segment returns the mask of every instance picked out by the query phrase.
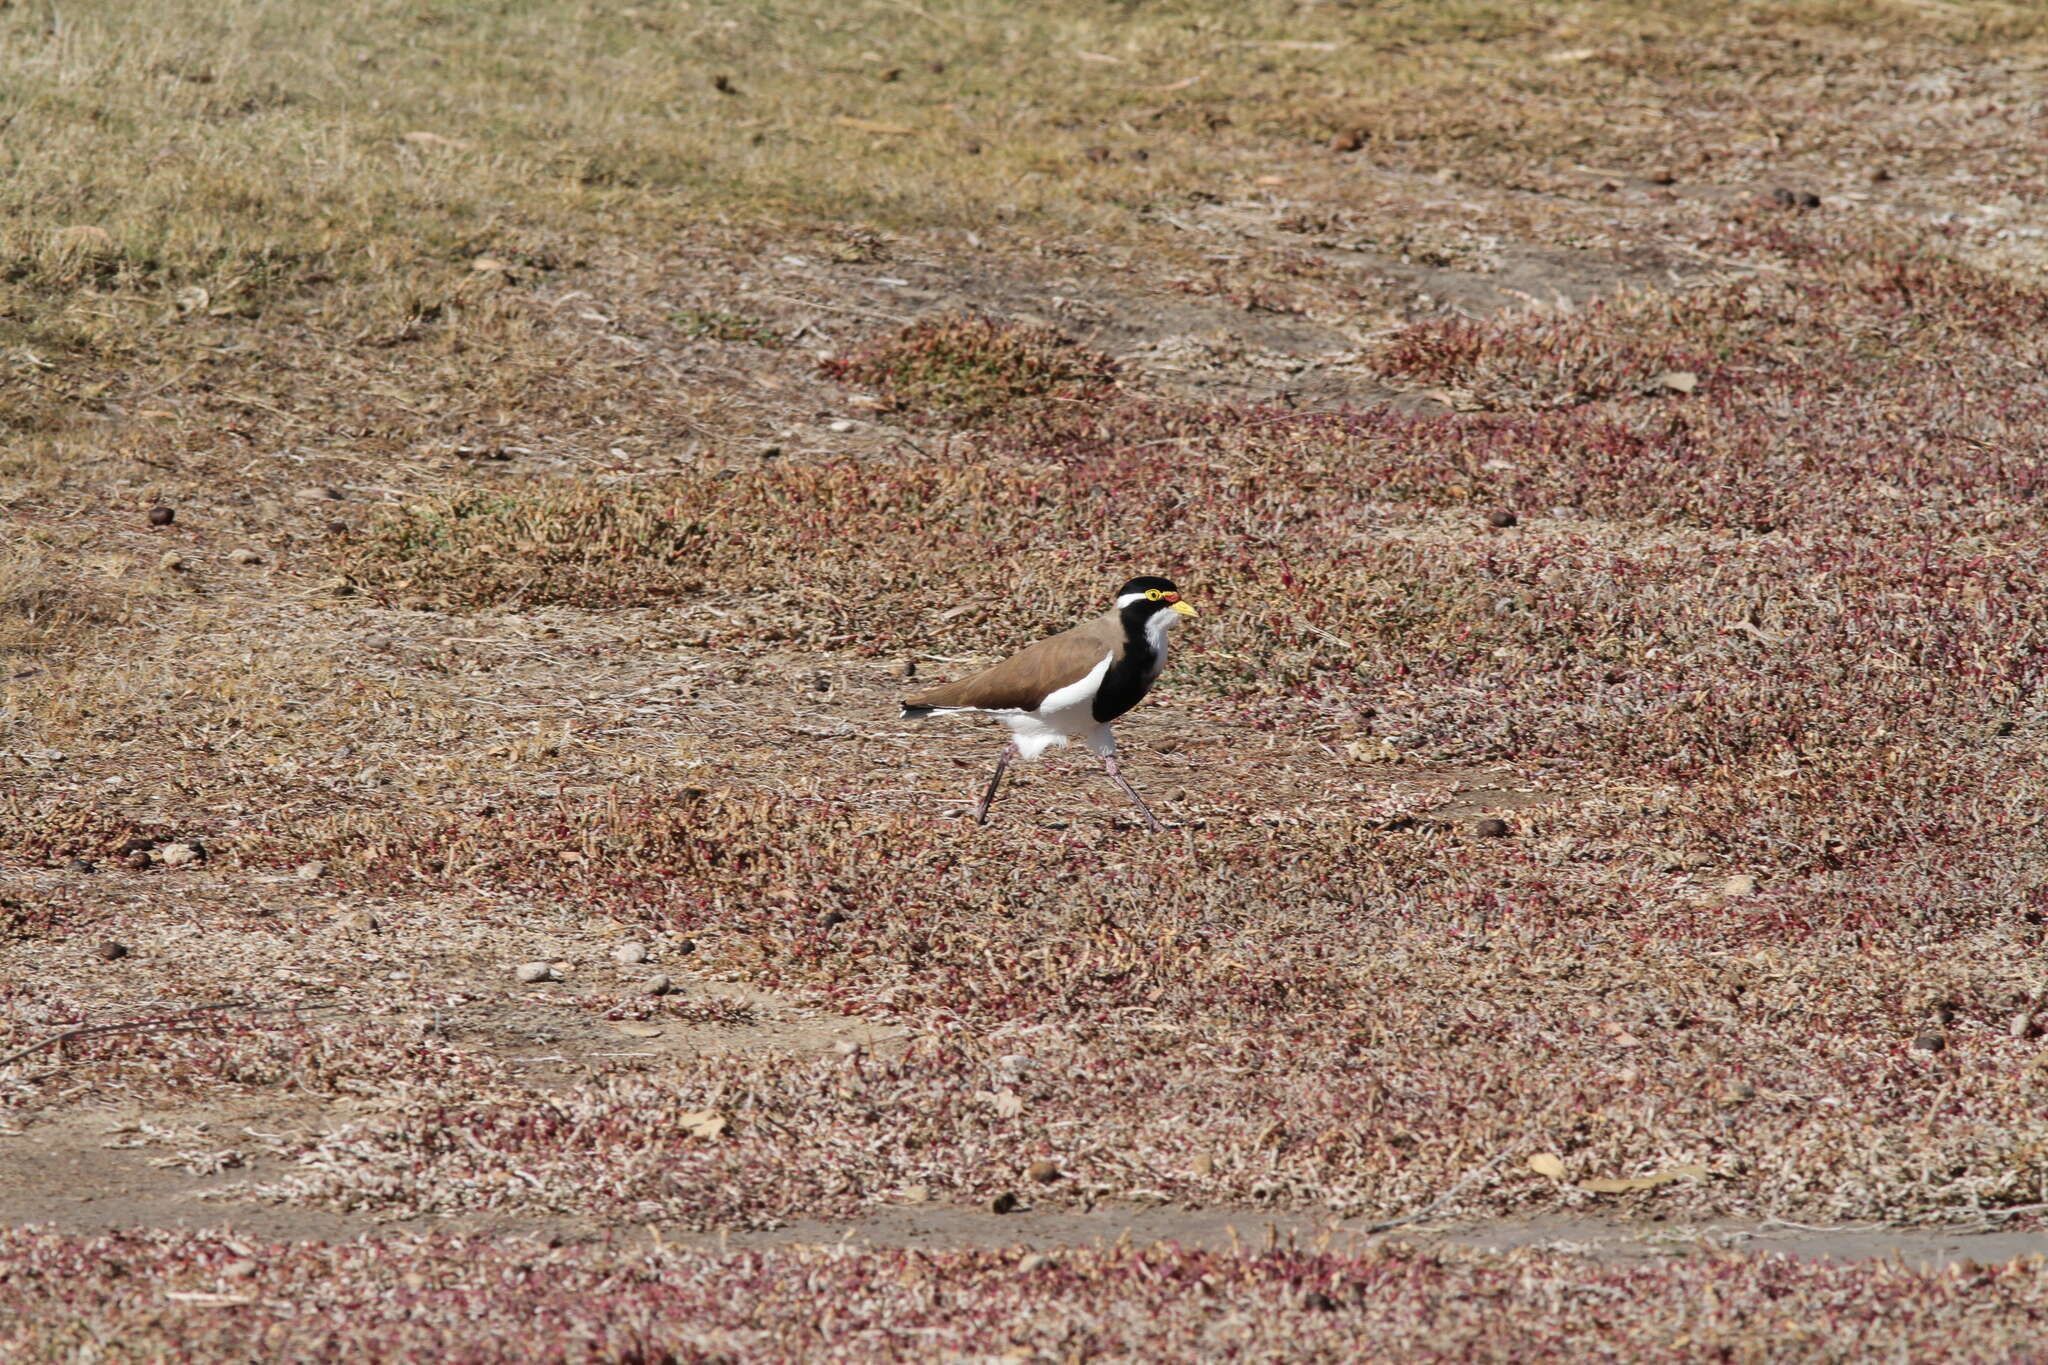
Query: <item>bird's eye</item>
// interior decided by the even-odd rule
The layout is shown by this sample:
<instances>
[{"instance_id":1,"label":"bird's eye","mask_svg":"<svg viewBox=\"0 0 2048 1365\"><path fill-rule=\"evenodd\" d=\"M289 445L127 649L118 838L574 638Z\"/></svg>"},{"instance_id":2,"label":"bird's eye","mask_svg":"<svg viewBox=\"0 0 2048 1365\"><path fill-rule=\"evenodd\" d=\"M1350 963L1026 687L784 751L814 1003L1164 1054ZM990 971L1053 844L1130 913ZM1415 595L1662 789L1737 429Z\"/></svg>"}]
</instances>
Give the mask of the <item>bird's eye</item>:
<instances>
[{"instance_id":1,"label":"bird's eye","mask_svg":"<svg viewBox=\"0 0 2048 1365\"><path fill-rule=\"evenodd\" d=\"M1164 594L1159 590L1147 590L1146 595L1147 599L1154 602L1160 601Z\"/></svg>"}]
</instances>

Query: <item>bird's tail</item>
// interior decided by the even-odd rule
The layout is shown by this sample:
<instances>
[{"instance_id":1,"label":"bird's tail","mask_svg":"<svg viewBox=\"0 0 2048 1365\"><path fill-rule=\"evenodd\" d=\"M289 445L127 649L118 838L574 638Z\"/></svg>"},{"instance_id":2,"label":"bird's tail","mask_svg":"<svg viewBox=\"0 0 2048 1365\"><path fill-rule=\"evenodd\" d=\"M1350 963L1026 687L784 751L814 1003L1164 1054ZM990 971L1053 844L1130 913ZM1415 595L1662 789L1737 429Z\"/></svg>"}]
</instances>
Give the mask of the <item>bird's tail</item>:
<instances>
[{"instance_id":1,"label":"bird's tail","mask_svg":"<svg viewBox=\"0 0 2048 1365\"><path fill-rule=\"evenodd\" d=\"M931 706L903 703L900 719L919 720L927 719L939 709Z\"/></svg>"}]
</instances>

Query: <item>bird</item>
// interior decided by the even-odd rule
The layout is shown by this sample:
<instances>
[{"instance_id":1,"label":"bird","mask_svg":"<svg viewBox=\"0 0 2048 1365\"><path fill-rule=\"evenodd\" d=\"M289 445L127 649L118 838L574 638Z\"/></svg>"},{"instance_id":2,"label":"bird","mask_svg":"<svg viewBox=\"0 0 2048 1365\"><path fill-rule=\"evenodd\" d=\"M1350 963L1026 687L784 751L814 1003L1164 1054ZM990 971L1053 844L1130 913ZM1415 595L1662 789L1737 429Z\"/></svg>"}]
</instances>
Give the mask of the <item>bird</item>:
<instances>
[{"instance_id":1,"label":"bird","mask_svg":"<svg viewBox=\"0 0 2048 1365\"><path fill-rule=\"evenodd\" d=\"M902 699L902 719L921 720L943 715L974 714L996 717L1011 733L976 811L976 823L984 825L1010 759L1034 760L1050 749L1079 740L1100 757L1109 776L1134 802L1151 831L1163 830L1150 808L1120 772L1111 723L1137 705L1159 677L1166 663L1169 630L1197 614L1165 577L1143 576L1130 579L1118 590L1111 610L1078 626L1032 644L990 668L965 679L933 687Z\"/></svg>"}]
</instances>

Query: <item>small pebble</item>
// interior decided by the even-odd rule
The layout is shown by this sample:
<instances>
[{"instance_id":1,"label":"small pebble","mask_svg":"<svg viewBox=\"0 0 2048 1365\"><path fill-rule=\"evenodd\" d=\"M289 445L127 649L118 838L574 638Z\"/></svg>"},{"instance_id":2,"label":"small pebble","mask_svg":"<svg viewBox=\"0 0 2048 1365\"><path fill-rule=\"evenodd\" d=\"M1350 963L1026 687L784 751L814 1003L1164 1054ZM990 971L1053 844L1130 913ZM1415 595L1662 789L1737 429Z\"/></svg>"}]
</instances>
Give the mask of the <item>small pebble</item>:
<instances>
[{"instance_id":1,"label":"small pebble","mask_svg":"<svg viewBox=\"0 0 2048 1365\"><path fill-rule=\"evenodd\" d=\"M897 676L908 679L917 677L917 664L915 660L905 660L897 671Z\"/></svg>"},{"instance_id":2,"label":"small pebble","mask_svg":"<svg viewBox=\"0 0 2048 1365\"><path fill-rule=\"evenodd\" d=\"M828 930L846 921L848 917L840 911L834 910L821 916L819 922L822 927Z\"/></svg>"},{"instance_id":3,"label":"small pebble","mask_svg":"<svg viewBox=\"0 0 2048 1365\"><path fill-rule=\"evenodd\" d=\"M182 571L185 566L185 561L182 555L175 551L167 551L160 557L159 564L160 569L172 572Z\"/></svg>"},{"instance_id":4,"label":"small pebble","mask_svg":"<svg viewBox=\"0 0 2048 1365\"><path fill-rule=\"evenodd\" d=\"M137 837L125 841L115 849L116 855L123 856L141 852L146 853L156 848L156 841L146 838Z\"/></svg>"},{"instance_id":5,"label":"small pebble","mask_svg":"<svg viewBox=\"0 0 2048 1365\"><path fill-rule=\"evenodd\" d=\"M555 975L552 965L545 962L530 962L517 967L514 974L517 981L523 984L533 984L552 980Z\"/></svg>"},{"instance_id":6,"label":"small pebble","mask_svg":"<svg viewBox=\"0 0 2048 1365\"><path fill-rule=\"evenodd\" d=\"M673 991L673 983L667 975L658 975L645 982L642 988L642 993L657 996L666 995Z\"/></svg>"},{"instance_id":7,"label":"small pebble","mask_svg":"<svg viewBox=\"0 0 2048 1365\"><path fill-rule=\"evenodd\" d=\"M232 562L239 565L252 565L261 563L261 556L255 551L244 548L233 551L229 557Z\"/></svg>"},{"instance_id":8,"label":"small pebble","mask_svg":"<svg viewBox=\"0 0 2048 1365\"><path fill-rule=\"evenodd\" d=\"M2033 1036L2038 1031L2035 1017L2031 1010L2022 1010L2013 1017L2009 1026L2010 1035L2014 1038L2024 1040Z\"/></svg>"},{"instance_id":9,"label":"small pebble","mask_svg":"<svg viewBox=\"0 0 2048 1365\"><path fill-rule=\"evenodd\" d=\"M1012 1212L1019 1207L1020 1202L1017 1196L1011 1192L1004 1192L994 1197L989 1206L992 1213L1000 1215Z\"/></svg>"},{"instance_id":10,"label":"small pebble","mask_svg":"<svg viewBox=\"0 0 2048 1365\"><path fill-rule=\"evenodd\" d=\"M175 867L188 865L203 860L203 850L196 845L188 843L171 843L163 846L160 851L160 857L165 865Z\"/></svg>"},{"instance_id":11,"label":"small pebble","mask_svg":"<svg viewBox=\"0 0 2048 1365\"><path fill-rule=\"evenodd\" d=\"M615 949L613 956L616 961L629 965L643 963L650 957L646 945L636 942L629 942Z\"/></svg>"},{"instance_id":12,"label":"small pebble","mask_svg":"<svg viewBox=\"0 0 2048 1365\"><path fill-rule=\"evenodd\" d=\"M1348 153L1358 151L1364 144L1365 138L1362 130L1350 129L1333 134L1328 143L1329 150L1340 153Z\"/></svg>"},{"instance_id":13,"label":"small pebble","mask_svg":"<svg viewBox=\"0 0 2048 1365\"><path fill-rule=\"evenodd\" d=\"M1941 1000L1934 1003L1930 1011L1932 1017L1937 1024L1945 1026L1953 1022L1957 1012L1953 1002L1946 1000Z\"/></svg>"},{"instance_id":14,"label":"small pebble","mask_svg":"<svg viewBox=\"0 0 2048 1365\"><path fill-rule=\"evenodd\" d=\"M323 876L326 870L326 864L322 861L312 861L300 865L296 868L295 875L302 880L315 880Z\"/></svg>"},{"instance_id":15,"label":"small pebble","mask_svg":"<svg viewBox=\"0 0 2048 1365\"><path fill-rule=\"evenodd\" d=\"M675 945L674 950L679 954L686 955L696 951L697 945L694 939L683 939Z\"/></svg>"},{"instance_id":16,"label":"small pebble","mask_svg":"<svg viewBox=\"0 0 2048 1365\"><path fill-rule=\"evenodd\" d=\"M1306 1308L1319 1312L1331 1312L1338 1310L1339 1304L1337 1300L1322 1291L1311 1291L1304 1296L1303 1303Z\"/></svg>"},{"instance_id":17,"label":"small pebble","mask_svg":"<svg viewBox=\"0 0 2048 1365\"><path fill-rule=\"evenodd\" d=\"M1043 1253L1031 1253L1023 1257L1018 1263L1016 1269L1019 1274L1029 1274L1041 1268L1049 1263L1050 1258Z\"/></svg>"},{"instance_id":18,"label":"small pebble","mask_svg":"<svg viewBox=\"0 0 2048 1365\"><path fill-rule=\"evenodd\" d=\"M109 961L120 960L130 955L130 948L119 940L103 940L95 949L95 955L104 960Z\"/></svg>"},{"instance_id":19,"label":"small pebble","mask_svg":"<svg viewBox=\"0 0 2048 1365\"><path fill-rule=\"evenodd\" d=\"M1514 512L1502 509L1492 512L1488 517L1488 525L1497 528L1507 528L1517 526L1518 518Z\"/></svg>"},{"instance_id":20,"label":"small pebble","mask_svg":"<svg viewBox=\"0 0 2048 1365\"><path fill-rule=\"evenodd\" d=\"M1914 1049L1932 1052L1938 1052L1944 1050L1947 1045L1945 1036L1937 1032L1927 1032L1919 1035L1914 1039L1912 1045Z\"/></svg>"},{"instance_id":21,"label":"small pebble","mask_svg":"<svg viewBox=\"0 0 2048 1365\"><path fill-rule=\"evenodd\" d=\"M847 419L839 419L829 423L829 430L838 433L848 433L856 430L856 423Z\"/></svg>"},{"instance_id":22,"label":"small pebble","mask_svg":"<svg viewBox=\"0 0 2048 1365\"><path fill-rule=\"evenodd\" d=\"M1505 820L1495 817L1478 820L1475 825L1475 833L1481 838L1493 838L1506 837L1510 832L1508 824Z\"/></svg>"},{"instance_id":23,"label":"small pebble","mask_svg":"<svg viewBox=\"0 0 2048 1365\"><path fill-rule=\"evenodd\" d=\"M1027 1170L1029 1178L1040 1183L1051 1183L1060 1179L1062 1174L1057 1164L1049 1159L1041 1159L1031 1163Z\"/></svg>"},{"instance_id":24,"label":"small pebble","mask_svg":"<svg viewBox=\"0 0 2048 1365\"><path fill-rule=\"evenodd\" d=\"M334 520L326 523L324 529L327 534L336 536L346 534L350 528L344 521Z\"/></svg>"},{"instance_id":25,"label":"small pebble","mask_svg":"<svg viewBox=\"0 0 2048 1365\"><path fill-rule=\"evenodd\" d=\"M93 860L81 857L75 857L69 860L67 866L70 871L83 874L88 874L96 871L96 864Z\"/></svg>"},{"instance_id":26,"label":"small pebble","mask_svg":"<svg viewBox=\"0 0 2048 1365\"><path fill-rule=\"evenodd\" d=\"M147 515L148 523L153 526L163 526L171 524L175 519L175 509L169 506L157 506L151 508Z\"/></svg>"},{"instance_id":27,"label":"small pebble","mask_svg":"<svg viewBox=\"0 0 2048 1365\"><path fill-rule=\"evenodd\" d=\"M129 855L125 860L125 865L132 870L141 871L152 867L152 859L150 853L139 851Z\"/></svg>"},{"instance_id":28,"label":"small pebble","mask_svg":"<svg viewBox=\"0 0 2048 1365\"><path fill-rule=\"evenodd\" d=\"M1722 894L1726 899L1735 899L1753 895L1757 889L1757 881L1755 877L1747 874L1739 874L1729 878L1723 883Z\"/></svg>"}]
</instances>

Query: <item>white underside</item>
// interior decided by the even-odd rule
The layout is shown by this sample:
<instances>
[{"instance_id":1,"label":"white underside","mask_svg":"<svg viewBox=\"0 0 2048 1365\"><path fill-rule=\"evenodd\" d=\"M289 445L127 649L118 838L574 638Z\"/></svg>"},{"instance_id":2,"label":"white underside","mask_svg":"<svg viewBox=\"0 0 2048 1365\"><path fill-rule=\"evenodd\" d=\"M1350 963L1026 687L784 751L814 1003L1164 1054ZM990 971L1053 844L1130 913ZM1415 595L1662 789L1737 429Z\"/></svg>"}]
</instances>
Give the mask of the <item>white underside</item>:
<instances>
[{"instance_id":1,"label":"white underside","mask_svg":"<svg viewBox=\"0 0 2048 1365\"><path fill-rule=\"evenodd\" d=\"M999 720L1010 732L1019 758L1034 760L1048 750L1079 740L1099 756L1114 756L1117 747L1109 726L1094 719L1091 707L1112 660L1107 656L1084 677L1047 695L1034 712L1011 709L961 708L934 708L933 714L986 714Z\"/></svg>"}]
</instances>

